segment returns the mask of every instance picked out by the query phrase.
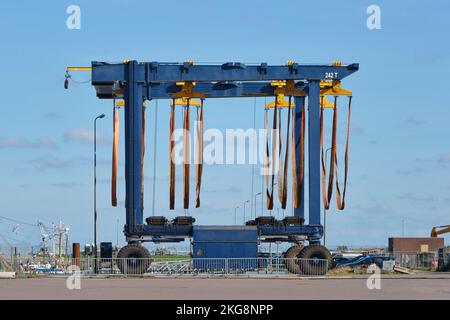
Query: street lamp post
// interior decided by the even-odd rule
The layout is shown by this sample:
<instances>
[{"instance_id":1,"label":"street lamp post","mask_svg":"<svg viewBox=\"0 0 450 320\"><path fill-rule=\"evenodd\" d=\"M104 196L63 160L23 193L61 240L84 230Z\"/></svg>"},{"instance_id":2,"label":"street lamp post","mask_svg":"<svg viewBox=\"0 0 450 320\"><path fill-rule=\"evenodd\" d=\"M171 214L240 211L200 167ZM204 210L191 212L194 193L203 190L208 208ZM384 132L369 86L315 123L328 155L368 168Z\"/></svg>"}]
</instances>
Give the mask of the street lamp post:
<instances>
[{"instance_id":1,"label":"street lamp post","mask_svg":"<svg viewBox=\"0 0 450 320\"><path fill-rule=\"evenodd\" d=\"M262 195L262 193L260 192L258 193L256 193L254 197L254 204L255 202L254 213L256 219L256 210L257 212L256 207L256 199L258 195Z\"/></svg>"},{"instance_id":2,"label":"street lamp post","mask_svg":"<svg viewBox=\"0 0 450 320\"><path fill-rule=\"evenodd\" d=\"M234 222L235 226L237 223L237 209L241 208L239 207L241 206L237 206L235 207Z\"/></svg>"},{"instance_id":3,"label":"street lamp post","mask_svg":"<svg viewBox=\"0 0 450 320\"><path fill-rule=\"evenodd\" d=\"M249 203L250 201L251 200L246 200L245 202L244 200L243 207L243 220L245 226L245 222L246 208L246 203Z\"/></svg>"},{"instance_id":4,"label":"street lamp post","mask_svg":"<svg viewBox=\"0 0 450 320\"><path fill-rule=\"evenodd\" d=\"M105 115L101 114L94 119L94 258L95 256L94 271L96 273L98 273L98 263L97 258L98 260L97 243L97 213L96 192L96 186L97 182L96 173L96 123L98 119L101 119L105 117Z\"/></svg>"}]
</instances>

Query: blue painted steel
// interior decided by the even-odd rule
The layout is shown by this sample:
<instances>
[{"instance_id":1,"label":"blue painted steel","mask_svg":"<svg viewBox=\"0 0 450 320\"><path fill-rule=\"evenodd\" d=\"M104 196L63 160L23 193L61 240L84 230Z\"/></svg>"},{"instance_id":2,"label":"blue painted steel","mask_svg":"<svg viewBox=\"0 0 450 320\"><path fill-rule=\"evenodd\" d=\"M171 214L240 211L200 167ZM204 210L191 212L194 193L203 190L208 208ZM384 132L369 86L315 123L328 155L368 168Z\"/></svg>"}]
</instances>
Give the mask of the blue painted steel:
<instances>
[{"instance_id":1,"label":"blue painted steel","mask_svg":"<svg viewBox=\"0 0 450 320\"><path fill-rule=\"evenodd\" d=\"M256 226L193 226L193 248L194 268L199 269L222 269L226 268L235 269L240 269L244 267L256 267L258 254L257 230ZM222 258L238 258L240 259L226 261ZM252 258L243 261L241 258Z\"/></svg>"},{"instance_id":2,"label":"blue painted steel","mask_svg":"<svg viewBox=\"0 0 450 320\"><path fill-rule=\"evenodd\" d=\"M126 197L125 201L126 205L126 221L127 225L125 230L127 235L134 235L137 225L143 224L142 203L141 173L142 123L142 86L137 82L136 75L136 68L137 62L131 61L127 66L126 80L127 84L125 91L125 167Z\"/></svg>"},{"instance_id":3,"label":"blue painted steel","mask_svg":"<svg viewBox=\"0 0 450 320\"><path fill-rule=\"evenodd\" d=\"M299 236L304 235L314 239L318 238L320 239L323 234L323 227L320 225L301 225L295 226L256 226L258 236L266 237L268 236L273 237L278 236L282 237L291 236ZM163 239L163 237L172 238L178 237L179 238L189 238L193 236L193 226L181 226L169 225L163 226L143 225L136 227L134 235L139 236L151 236L156 239L157 238Z\"/></svg>"},{"instance_id":4,"label":"blue painted steel","mask_svg":"<svg viewBox=\"0 0 450 320\"><path fill-rule=\"evenodd\" d=\"M172 225L162 226L144 225L136 231L136 235L140 236L144 236L163 237L163 236L170 237L186 237L184 238L192 237L192 226L180 226Z\"/></svg>"},{"instance_id":5,"label":"blue painted steel","mask_svg":"<svg viewBox=\"0 0 450 320\"><path fill-rule=\"evenodd\" d=\"M246 97L261 97L274 96L274 88L268 82L247 82L243 83L231 82L225 83L199 83L194 87L194 91L204 94L206 98L223 98ZM144 99L168 99L172 98L172 94L179 91L180 87L172 83L151 83L147 85L143 84ZM122 93L117 93L113 96L113 86L109 85L98 85L95 86L98 97L102 99L123 98ZM305 82L300 81L296 83L296 87L300 89L307 90L307 86Z\"/></svg>"},{"instance_id":6,"label":"blue painted steel","mask_svg":"<svg viewBox=\"0 0 450 320\"><path fill-rule=\"evenodd\" d=\"M188 226L151 226L143 225L141 174L141 153L142 105L143 99L155 99L170 98L172 93L179 91L179 87L174 84L178 81L197 81L194 90L205 94L207 98L273 96L273 89L270 85L269 80L300 80L296 85L309 92L308 133L309 196L309 225L300 226L278 227L262 226L257 228L259 236L288 236L292 240L297 235L304 235L313 243L318 243L323 233L320 216L320 140L319 80L324 79L342 79L357 71L360 65L354 64L342 66L318 65L269 66L265 63L249 66L239 63L228 63L221 65L192 65L188 63L141 63L132 61L122 64L112 64L100 62L92 62L92 83L96 88L98 98L113 98L113 89L117 89L118 83L125 83L125 131L126 225L125 232L128 237L152 236L156 242L193 236L193 228ZM297 130L300 129L302 97L295 97ZM295 210L295 215L304 217L304 206ZM119 94L114 97L123 97Z\"/></svg>"},{"instance_id":7,"label":"blue painted steel","mask_svg":"<svg viewBox=\"0 0 450 320\"><path fill-rule=\"evenodd\" d=\"M321 221L320 213L321 205L321 187L320 146L320 88L319 81L309 81L309 91L308 100L309 104L308 121L308 159L309 181L309 225L320 225Z\"/></svg>"},{"instance_id":8,"label":"blue painted steel","mask_svg":"<svg viewBox=\"0 0 450 320\"><path fill-rule=\"evenodd\" d=\"M300 141L301 131L302 113L303 104L305 100L305 97L295 97L294 101L295 101L295 129L296 142L295 140L296 148L296 160L297 168L299 168L300 162ZM301 191L301 204L299 208L294 208L294 215L304 218L304 186ZM304 173L304 167L303 169L303 175Z\"/></svg>"},{"instance_id":9,"label":"blue painted steel","mask_svg":"<svg viewBox=\"0 0 450 320\"><path fill-rule=\"evenodd\" d=\"M323 65L298 65L294 68L291 66L268 66L264 68L254 65L243 68L226 68L216 65L194 65L190 66L186 69L183 64L175 63L161 63L155 62L145 63L136 64L136 81L142 83L147 82L167 82L171 83L181 81L209 82L224 81L251 81L290 80L317 80L334 78L335 79L342 79L357 71L360 66L355 64L341 66ZM92 62L92 85L111 85L116 81L126 81L126 64L113 64L101 62ZM131 60L129 64L134 63Z\"/></svg>"}]
</instances>

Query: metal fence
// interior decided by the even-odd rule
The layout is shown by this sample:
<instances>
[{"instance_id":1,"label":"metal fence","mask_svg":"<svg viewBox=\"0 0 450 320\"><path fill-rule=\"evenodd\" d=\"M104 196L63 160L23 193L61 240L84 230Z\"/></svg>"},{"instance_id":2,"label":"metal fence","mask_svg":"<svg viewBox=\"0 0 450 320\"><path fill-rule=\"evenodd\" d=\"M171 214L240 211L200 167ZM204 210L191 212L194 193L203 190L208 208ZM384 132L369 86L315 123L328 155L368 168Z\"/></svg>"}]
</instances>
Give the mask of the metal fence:
<instances>
[{"instance_id":1,"label":"metal fence","mask_svg":"<svg viewBox=\"0 0 450 320\"><path fill-rule=\"evenodd\" d=\"M114 258L110 259L100 258L96 259L88 256L77 259L67 257L61 260L44 261L41 257L31 257L17 256L11 262L8 256L0 257L0 271L16 271L18 275L66 275L78 271L83 275L89 276L100 275L146 276L150 275L157 276L204 275L209 276L260 276L264 275L275 276L284 276L290 274L304 276L318 276L325 275L332 266L328 260L314 259L293 259L275 257L257 258L200 258L180 257L174 258L169 256L165 258ZM413 269L432 270L441 270L438 265L439 257L437 253L399 253L391 255L397 266ZM447 256L447 261L450 266L450 256Z\"/></svg>"},{"instance_id":2,"label":"metal fence","mask_svg":"<svg viewBox=\"0 0 450 320\"><path fill-rule=\"evenodd\" d=\"M162 259L154 260L150 258L128 258L96 259L88 257L77 259L72 258L67 261L67 265L52 267L48 265L28 263L20 263L20 270L18 270L21 274L54 275L65 275L77 272L84 276L97 275L150 276L202 275L211 276L254 276L263 275L282 276L290 274L296 274L306 276L318 276L326 274L330 267L329 261L320 259L298 259L276 258L206 258L192 259L188 257L186 259L168 260Z\"/></svg>"},{"instance_id":3,"label":"metal fence","mask_svg":"<svg viewBox=\"0 0 450 320\"><path fill-rule=\"evenodd\" d=\"M425 252L423 253L397 253L391 254L392 258L395 260L397 265L408 268L413 269L421 269L432 270L437 269L438 265L438 252Z\"/></svg>"}]
</instances>

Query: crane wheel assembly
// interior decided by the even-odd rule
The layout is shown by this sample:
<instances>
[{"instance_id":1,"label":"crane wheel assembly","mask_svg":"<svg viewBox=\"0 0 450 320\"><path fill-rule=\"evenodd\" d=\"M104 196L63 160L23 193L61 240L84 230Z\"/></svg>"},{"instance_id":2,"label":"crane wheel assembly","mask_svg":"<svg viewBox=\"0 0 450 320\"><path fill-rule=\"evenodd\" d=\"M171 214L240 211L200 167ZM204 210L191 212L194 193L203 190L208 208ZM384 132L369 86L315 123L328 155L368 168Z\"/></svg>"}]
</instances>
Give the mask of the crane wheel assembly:
<instances>
[{"instance_id":1,"label":"crane wheel assembly","mask_svg":"<svg viewBox=\"0 0 450 320\"><path fill-rule=\"evenodd\" d=\"M304 246L301 244L296 244L287 250L284 255L286 259L286 267L289 272L294 274L313 275L325 275L332 263L331 255L327 248L321 245L314 244L308 246Z\"/></svg>"},{"instance_id":2,"label":"crane wheel assembly","mask_svg":"<svg viewBox=\"0 0 450 320\"><path fill-rule=\"evenodd\" d=\"M117 255L118 261L118 267L122 274L141 274L145 273L149 266L152 261L149 251L140 243L132 243L125 246L120 249Z\"/></svg>"},{"instance_id":3,"label":"crane wheel assembly","mask_svg":"<svg viewBox=\"0 0 450 320\"><path fill-rule=\"evenodd\" d=\"M300 274L302 273L297 259L301 251L303 250L304 246L301 244L297 244L293 246L292 246L285 252L284 256L287 260L286 259L286 264L287 270L291 273L296 274Z\"/></svg>"},{"instance_id":4,"label":"crane wheel assembly","mask_svg":"<svg viewBox=\"0 0 450 320\"><path fill-rule=\"evenodd\" d=\"M316 243L311 245L307 246L302 250L298 256L299 260L299 267L302 274L311 275L325 275L330 267L332 263L332 259L329 250L325 247Z\"/></svg>"}]
</instances>

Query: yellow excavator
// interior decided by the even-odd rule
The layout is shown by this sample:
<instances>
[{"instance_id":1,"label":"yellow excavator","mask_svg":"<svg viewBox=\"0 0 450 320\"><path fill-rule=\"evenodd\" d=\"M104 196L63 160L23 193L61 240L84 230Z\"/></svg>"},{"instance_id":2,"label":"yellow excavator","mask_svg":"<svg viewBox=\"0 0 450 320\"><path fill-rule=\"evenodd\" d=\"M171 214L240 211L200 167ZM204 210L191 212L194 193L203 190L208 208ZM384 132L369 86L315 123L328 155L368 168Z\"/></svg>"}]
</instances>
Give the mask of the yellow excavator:
<instances>
[{"instance_id":1,"label":"yellow excavator","mask_svg":"<svg viewBox=\"0 0 450 320\"><path fill-rule=\"evenodd\" d=\"M439 235L447 233L450 233L450 225L446 225L442 226L437 226L432 228L430 237L437 237Z\"/></svg>"}]
</instances>

